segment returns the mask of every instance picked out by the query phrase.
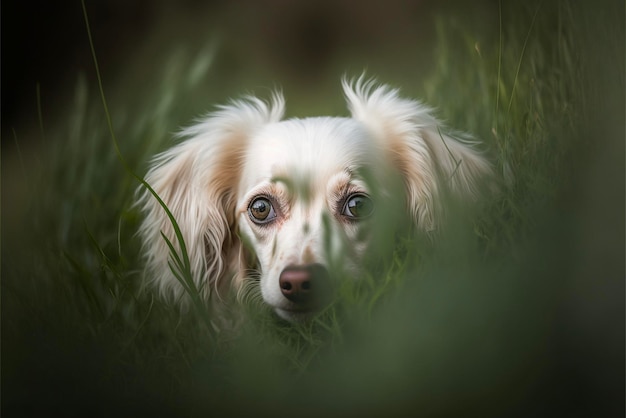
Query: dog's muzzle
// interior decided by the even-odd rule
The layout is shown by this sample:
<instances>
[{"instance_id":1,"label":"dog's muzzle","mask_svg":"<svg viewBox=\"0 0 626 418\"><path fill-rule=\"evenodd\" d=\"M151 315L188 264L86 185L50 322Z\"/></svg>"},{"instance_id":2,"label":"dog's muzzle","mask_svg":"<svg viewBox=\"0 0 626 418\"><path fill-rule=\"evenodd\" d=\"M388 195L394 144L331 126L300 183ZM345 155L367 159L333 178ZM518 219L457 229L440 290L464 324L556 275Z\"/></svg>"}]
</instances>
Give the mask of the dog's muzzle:
<instances>
[{"instance_id":1,"label":"dog's muzzle","mask_svg":"<svg viewBox=\"0 0 626 418\"><path fill-rule=\"evenodd\" d=\"M291 265L285 268L281 273L279 279L279 285L283 296L291 302L294 310L298 312L311 311L318 309L329 302L332 296L332 285L330 275L326 267L318 263L303 265Z\"/></svg>"}]
</instances>

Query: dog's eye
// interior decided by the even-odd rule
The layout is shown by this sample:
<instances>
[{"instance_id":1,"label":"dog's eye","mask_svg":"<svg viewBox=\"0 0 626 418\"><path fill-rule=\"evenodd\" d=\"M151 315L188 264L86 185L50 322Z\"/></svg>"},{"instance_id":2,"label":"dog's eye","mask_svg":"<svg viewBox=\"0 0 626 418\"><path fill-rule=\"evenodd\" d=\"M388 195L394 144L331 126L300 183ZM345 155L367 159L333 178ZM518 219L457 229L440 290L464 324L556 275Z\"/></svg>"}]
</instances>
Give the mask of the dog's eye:
<instances>
[{"instance_id":1,"label":"dog's eye","mask_svg":"<svg viewBox=\"0 0 626 418\"><path fill-rule=\"evenodd\" d=\"M350 196L346 199L342 213L344 215L351 218L364 218L372 214L374 207L372 200L366 195L361 193L357 193Z\"/></svg>"},{"instance_id":2,"label":"dog's eye","mask_svg":"<svg viewBox=\"0 0 626 418\"><path fill-rule=\"evenodd\" d=\"M276 216L274 209L269 199L265 197L258 197L252 201L248 208L248 212L250 217L252 221L258 224L264 224L272 221Z\"/></svg>"}]
</instances>

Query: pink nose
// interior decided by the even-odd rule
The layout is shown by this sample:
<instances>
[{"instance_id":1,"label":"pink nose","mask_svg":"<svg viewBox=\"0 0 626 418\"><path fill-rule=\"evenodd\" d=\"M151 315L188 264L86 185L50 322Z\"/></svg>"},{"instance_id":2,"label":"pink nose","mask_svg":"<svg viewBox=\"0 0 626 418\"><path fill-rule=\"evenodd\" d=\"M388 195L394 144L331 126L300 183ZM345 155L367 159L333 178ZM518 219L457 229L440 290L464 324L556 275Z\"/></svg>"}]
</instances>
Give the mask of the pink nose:
<instances>
[{"instance_id":1,"label":"pink nose","mask_svg":"<svg viewBox=\"0 0 626 418\"><path fill-rule=\"evenodd\" d=\"M328 270L321 264L316 263L305 265L292 265L285 268L280 275L279 280L279 284L282 293L288 300L299 305L319 305L328 295L330 287L330 280Z\"/></svg>"}]
</instances>

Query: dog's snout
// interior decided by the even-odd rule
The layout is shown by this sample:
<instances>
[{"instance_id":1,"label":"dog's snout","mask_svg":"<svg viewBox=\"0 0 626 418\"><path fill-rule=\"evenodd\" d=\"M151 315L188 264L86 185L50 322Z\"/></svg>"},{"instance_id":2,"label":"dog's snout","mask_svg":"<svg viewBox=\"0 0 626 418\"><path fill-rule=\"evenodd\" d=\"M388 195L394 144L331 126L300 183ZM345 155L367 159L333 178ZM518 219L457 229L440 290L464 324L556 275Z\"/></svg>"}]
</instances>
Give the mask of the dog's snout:
<instances>
[{"instance_id":1,"label":"dog's snout","mask_svg":"<svg viewBox=\"0 0 626 418\"><path fill-rule=\"evenodd\" d=\"M328 270L321 264L316 263L314 264L295 266L289 266L282 271L279 278L279 284L282 294L290 301L296 304L306 306L316 306L324 302L328 295L330 290L330 279Z\"/></svg>"},{"instance_id":2,"label":"dog's snout","mask_svg":"<svg viewBox=\"0 0 626 418\"><path fill-rule=\"evenodd\" d=\"M312 276L309 270L301 268L295 268L291 267L284 270L283 271L280 276L280 285L282 294L291 301L297 303L304 302L309 298L309 294L312 293L311 284Z\"/></svg>"}]
</instances>

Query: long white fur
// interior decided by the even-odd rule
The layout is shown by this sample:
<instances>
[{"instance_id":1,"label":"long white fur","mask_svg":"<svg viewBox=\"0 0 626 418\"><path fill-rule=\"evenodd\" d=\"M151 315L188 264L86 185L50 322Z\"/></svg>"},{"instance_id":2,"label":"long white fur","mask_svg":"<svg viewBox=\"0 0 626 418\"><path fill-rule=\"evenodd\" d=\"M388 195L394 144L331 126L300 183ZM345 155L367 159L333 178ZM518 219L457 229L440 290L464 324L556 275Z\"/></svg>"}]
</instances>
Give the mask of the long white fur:
<instances>
[{"instance_id":1,"label":"long white fur","mask_svg":"<svg viewBox=\"0 0 626 418\"><path fill-rule=\"evenodd\" d=\"M163 200L175 218L182 233L190 260L192 276L200 293L207 297L211 292L210 284L216 284L227 272L223 255L225 243L232 239L228 212L232 210L236 197L230 183L217 187L222 182L227 181L218 170L222 151L232 141L236 141L241 137L246 138L262 125L279 121L284 115L284 98L276 93L271 103L266 103L254 97L247 97L220 108L192 126L182 131L177 137L185 139L177 145L155 157L145 179ZM148 283L153 283L164 297L179 300L184 290L169 268L170 250L160 233L163 233L173 243L176 251L180 252L180 246L175 237L173 225L156 199L146 190L140 189L138 202L145 216L139 231L143 243ZM234 153L245 152L242 148Z\"/></svg>"},{"instance_id":2,"label":"long white fur","mask_svg":"<svg viewBox=\"0 0 626 418\"><path fill-rule=\"evenodd\" d=\"M213 288L241 288L249 268L238 233L241 216L237 212L237 203L248 190L241 190L242 176L251 157L247 151L253 144L259 131L271 133L286 129L294 124L282 126L285 103L281 94L274 94L269 104L251 96L224 106L179 134L182 142L154 158L145 179L166 203L180 227L188 252L194 281L203 296L209 298ZM481 179L492 173L489 163L471 144L441 133L441 124L433 115L432 110L419 102L402 98L396 90L361 77L353 81L342 81L351 118L303 119L310 126L352 123L355 127L354 136L366 131L376 142L376 148L386 150L392 166L397 167L405 185L407 210L418 228L429 231L436 228L441 211L439 204L442 189L448 189L465 198L474 199L477 195ZM179 251L171 223L163 209L149 192L140 189L138 201L145 217L139 231L142 239L146 265L146 277L167 299L184 300L184 289L169 268L170 250L160 233L164 233ZM358 151L346 148L347 153ZM323 154L314 157L325 159Z\"/></svg>"}]
</instances>

